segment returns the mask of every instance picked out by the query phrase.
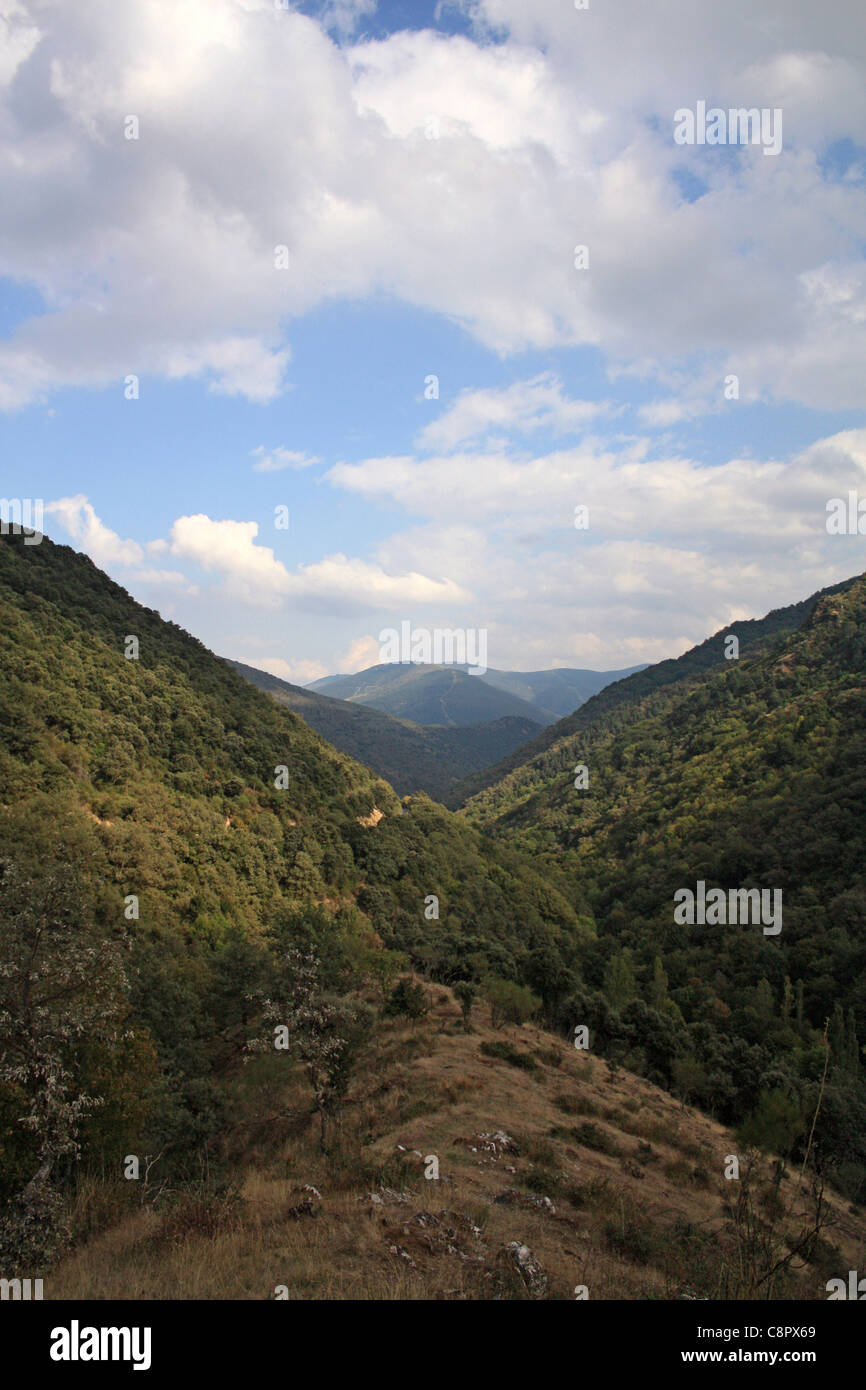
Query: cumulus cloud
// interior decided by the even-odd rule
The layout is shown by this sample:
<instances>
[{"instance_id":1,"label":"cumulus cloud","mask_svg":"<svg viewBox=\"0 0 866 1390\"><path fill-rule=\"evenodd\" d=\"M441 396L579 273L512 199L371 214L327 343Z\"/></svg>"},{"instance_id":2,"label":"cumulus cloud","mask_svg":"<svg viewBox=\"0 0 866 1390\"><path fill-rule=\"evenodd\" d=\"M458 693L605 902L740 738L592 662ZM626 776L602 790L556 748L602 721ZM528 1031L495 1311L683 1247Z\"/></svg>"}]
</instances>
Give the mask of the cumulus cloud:
<instances>
[{"instance_id":1,"label":"cumulus cloud","mask_svg":"<svg viewBox=\"0 0 866 1390\"><path fill-rule=\"evenodd\" d=\"M306 660L289 661L281 657L257 657L252 663L255 667L294 685L306 685L328 674L328 670L321 662Z\"/></svg>"},{"instance_id":2,"label":"cumulus cloud","mask_svg":"<svg viewBox=\"0 0 866 1390\"><path fill-rule=\"evenodd\" d=\"M651 452L651 440L637 438L616 448L589 438L573 448L527 457L502 449L494 453L460 451L450 455L371 458L355 464L339 463L326 474L332 484L367 497L389 498L415 514L449 520L458 506L463 516L492 519L513 535L531 525L543 524L554 530L573 528L575 507L589 507L592 532L632 537L692 534L704 536L703 544L737 545L745 535L769 550L818 533L825 525L824 503L833 490L866 482L866 430L849 430L820 442L790 459L766 460L736 457L712 468L699 460Z\"/></svg>"},{"instance_id":3,"label":"cumulus cloud","mask_svg":"<svg viewBox=\"0 0 866 1390\"><path fill-rule=\"evenodd\" d=\"M261 606L278 607L288 600L330 611L387 608L394 604L426 604L442 601L462 602L468 597L451 578L430 578L414 569L401 573L387 573L379 564L337 553L290 571L275 555L273 549L257 542L259 523L216 519L200 514L178 518L171 528L171 552L222 576L227 592L235 599Z\"/></svg>"},{"instance_id":4,"label":"cumulus cloud","mask_svg":"<svg viewBox=\"0 0 866 1390\"><path fill-rule=\"evenodd\" d=\"M502 432L513 434L547 429L557 434L579 432L591 420L605 413L609 407L603 402L573 400L565 396L561 383L553 373L543 373L530 380L517 382L505 388L465 389L459 393L453 405L422 431L417 442L422 449L454 449L457 445L471 442L481 436L495 436Z\"/></svg>"},{"instance_id":5,"label":"cumulus cloud","mask_svg":"<svg viewBox=\"0 0 866 1390\"><path fill-rule=\"evenodd\" d=\"M45 513L50 516L56 516L66 532L77 542L82 550L101 568L110 569L116 566L123 567L140 564L143 558L143 548L133 540L124 540L100 520L85 495L80 494L59 499L46 504Z\"/></svg>"},{"instance_id":6,"label":"cumulus cloud","mask_svg":"<svg viewBox=\"0 0 866 1390\"><path fill-rule=\"evenodd\" d=\"M822 406L859 406L866 359L862 251L866 222L865 181L821 162L829 147L866 126L860 0L819 9L801 0L763 0L759 26L751 0L734 0L719 11L675 0L656 13L637 0L581 13L560 0L483 0L470 4L476 38L416 31L340 48L314 18L263 0L149 0L69 6L57 0L7 0L2 16L9 43L0 73L2 213L0 271L40 290L47 310L22 322L0 349L0 406L12 409L69 383L104 384L131 372L203 380L211 390L266 403L286 387L291 321L325 300L383 293L458 321L496 352L588 344L600 347L614 366L642 360L655 372L699 354L711 358L717 377L742 366L745 391ZM786 148L772 161L753 148L735 152L677 147L672 140L673 111L714 94L726 104L784 107ZM683 170L697 176L705 192L689 202L676 179ZM574 269L574 245L590 247L589 270ZM129 114L139 119L138 139L124 138ZM367 6L344 5L347 24Z\"/></svg>"},{"instance_id":7,"label":"cumulus cloud","mask_svg":"<svg viewBox=\"0 0 866 1390\"><path fill-rule=\"evenodd\" d=\"M647 439L624 442L616 449L586 440L578 447L530 457L506 452L370 460L331 469L331 484L402 505L420 523L378 545L381 564L396 570L423 554L427 571L448 574L472 597L460 607L438 610L436 621L488 629L490 665L520 669L560 664L619 666L673 655L734 620L782 605L863 569L862 538L827 535L827 502L854 489L866 494L866 429L830 435L789 458L734 457L712 468L690 458L654 454ZM588 506L589 528L575 527L575 506Z\"/></svg>"},{"instance_id":8,"label":"cumulus cloud","mask_svg":"<svg viewBox=\"0 0 866 1390\"><path fill-rule=\"evenodd\" d=\"M288 593L292 580L285 566L276 558L272 549L255 543L259 528L258 523L229 520L215 520L204 514L179 517L171 528L170 550L173 554L191 561L208 571L215 571L222 575L227 586L235 597L272 606Z\"/></svg>"},{"instance_id":9,"label":"cumulus cloud","mask_svg":"<svg viewBox=\"0 0 866 1390\"><path fill-rule=\"evenodd\" d=\"M352 608L389 610L396 605L428 605L434 603L465 603L471 596L451 578L432 578L413 569L398 574L389 574L377 563L336 553L325 557L319 562L300 566L290 579L290 592L298 598L332 608L336 603L343 612Z\"/></svg>"}]
</instances>

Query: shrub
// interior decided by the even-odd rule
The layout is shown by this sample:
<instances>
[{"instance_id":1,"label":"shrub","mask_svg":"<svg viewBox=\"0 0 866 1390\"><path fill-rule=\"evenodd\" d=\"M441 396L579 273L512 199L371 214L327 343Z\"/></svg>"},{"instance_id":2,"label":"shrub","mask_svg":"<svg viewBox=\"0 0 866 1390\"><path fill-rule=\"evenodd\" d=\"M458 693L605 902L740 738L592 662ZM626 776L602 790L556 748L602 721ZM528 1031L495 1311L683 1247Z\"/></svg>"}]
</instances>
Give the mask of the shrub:
<instances>
[{"instance_id":1,"label":"shrub","mask_svg":"<svg viewBox=\"0 0 866 1390\"><path fill-rule=\"evenodd\" d=\"M480 1049L483 1056L506 1062L513 1066L529 1071L537 1070L536 1062L529 1054L520 1052L507 1041L483 1042Z\"/></svg>"},{"instance_id":2,"label":"shrub","mask_svg":"<svg viewBox=\"0 0 866 1390\"><path fill-rule=\"evenodd\" d=\"M492 975L485 983L485 993L491 1007L492 1026L497 1027L504 1023L523 1024L541 1008L541 999L527 988Z\"/></svg>"},{"instance_id":3,"label":"shrub","mask_svg":"<svg viewBox=\"0 0 866 1390\"><path fill-rule=\"evenodd\" d=\"M404 1016L414 1020L423 1017L428 1011L429 1005L424 987L408 978L401 978L394 986L386 1002L385 1013L390 1016Z\"/></svg>"}]
</instances>

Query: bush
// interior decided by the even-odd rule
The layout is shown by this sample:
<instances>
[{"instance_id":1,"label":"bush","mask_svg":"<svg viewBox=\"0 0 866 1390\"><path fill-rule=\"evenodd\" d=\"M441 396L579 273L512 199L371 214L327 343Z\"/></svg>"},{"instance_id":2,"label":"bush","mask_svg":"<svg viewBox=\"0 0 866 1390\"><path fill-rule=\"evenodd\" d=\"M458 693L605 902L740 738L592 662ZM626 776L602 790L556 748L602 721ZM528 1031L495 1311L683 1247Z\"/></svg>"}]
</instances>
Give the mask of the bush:
<instances>
[{"instance_id":1,"label":"bush","mask_svg":"<svg viewBox=\"0 0 866 1390\"><path fill-rule=\"evenodd\" d=\"M482 1043L480 1051L486 1057L504 1061L513 1066L529 1071L537 1071L537 1065L533 1057L527 1053L518 1052L509 1042L503 1041Z\"/></svg>"},{"instance_id":2,"label":"bush","mask_svg":"<svg viewBox=\"0 0 866 1390\"><path fill-rule=\"evenodd\" d=\"M542 1000L527 988L492 975L485 983L485 994L491 1007L491 1017L494 1028L504 1023L522 1024L539 1011Z\"/></svg>"},{"instance_id":3,"label":"bush","mask_svg":"<svg viewBox=\"0 0 866 1390\"><path fill-rule=\"evenodd\" d=\"M403 1016L412 1019L423 1017L428 1011L429 1005L424 987L408 978L403 978L395 984L385 1004L385 1014L391 1016Z\"/></svg>"}]
</instances>

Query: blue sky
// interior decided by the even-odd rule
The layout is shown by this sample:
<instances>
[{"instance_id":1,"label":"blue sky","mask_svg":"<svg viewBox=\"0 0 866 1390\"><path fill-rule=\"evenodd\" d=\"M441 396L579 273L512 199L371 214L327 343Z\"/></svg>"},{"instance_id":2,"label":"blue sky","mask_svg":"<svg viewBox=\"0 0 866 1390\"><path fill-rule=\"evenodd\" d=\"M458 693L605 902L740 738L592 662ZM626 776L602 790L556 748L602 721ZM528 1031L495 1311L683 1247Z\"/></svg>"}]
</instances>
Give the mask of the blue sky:
<instances>
[{"instance_id":1,"label":"blue sky","mask_svg":"<svg viewBox=\"0 0 866 1390\"><path fill-rule=\"evenodd\" d=\"M95 3L86 19L53 2L0 7L8 57L0 67L6 206L0 217L0 451L3 496L44 498L47 535L83 549L141 601L182 623L214 649L300 682L377 661L380 629L401 624L486 628L493 667L616 666L673 655L735 618L756 615L864 568L862 538L826 535L826 500L865 485L866 153L862 63L854 62L857 6L842 5L822 31L808 6L777 3L729 6L728 24L673 3L661 25L635 0L615 15L499 0L456 6L349 3L281 11L262 0L134 0L122 9ZM777 159L756 148L675 147L672 112L697 100L784 109L785 145ZM693 31L690 67L670 40L687 21ZM590 529L575 531L576 504L590 505ZM276 505L290 507L289 530L274 528ZM574 268L575 245L589 246L589 269ZM141 120L138 140L122 135L129 113ZM289 247L289 269L275 268L274 247ZM128 373L139 377L138 399L124 398ZM628 54L645 54L637 79Z\"/></svg>"}]
</instances>

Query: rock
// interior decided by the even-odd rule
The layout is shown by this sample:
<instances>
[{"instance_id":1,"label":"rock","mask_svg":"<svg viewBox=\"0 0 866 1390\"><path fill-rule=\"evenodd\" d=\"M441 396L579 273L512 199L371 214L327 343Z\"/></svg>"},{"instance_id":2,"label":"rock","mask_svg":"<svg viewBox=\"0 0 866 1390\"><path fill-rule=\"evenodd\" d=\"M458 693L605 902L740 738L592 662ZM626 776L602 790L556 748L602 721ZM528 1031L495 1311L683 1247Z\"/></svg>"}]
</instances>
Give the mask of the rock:
<instances>
[{"instance_id":1,"label":"rock","mask_svg":"<svg viewBox=\"0 0 866 1390\"><path fill-rule=\"evenodd\" d=\"M519 1155L519 1148L515 1141L504 1131L499 1130L492 1132L487 1132L476 1134L468 1141L456 1141L466 1143L471 1152L481 1151L488 1154L497 1159L506 1153Z\"/></svg>"},{"instance_id":2,"label":"rock","mask_svg":"<svg viewBox=\"0 0 866 1390\"><path fill-rule=\"evenodd\" d=\"M366 1200L377 1206L389 1204L408 1204L411 1200L411 1194L403 1192L396 1192L395 1190L382 1186L378 1193L368 1193L365 1198L359 1198L359 1200Z\"/></svg>"},{"instance_id":3,"label":"rock","mask_svg":"<svg viewBox=\"0 0 866 1390\"><path fill-rule=\"evenodd\" d=\"M409 1253L402 1246L392 1245L388 1247L390 1253L405 1261L413 1269L418 1268L415 1262L411 1257Z\"/></svg>"},{"instance_id":4,"label":"rock","mask_svg":"<svg viewBox=\"0 0 866 1390\"><path fill-rule=\"evenodd\" d=\"M546 1293L548 1281L546 1274L528 1246L516 1241L508 1244L504 1251L508 1264L516 1271L531 1297L540 1298Z\"/></svg>"}]
</instances>

